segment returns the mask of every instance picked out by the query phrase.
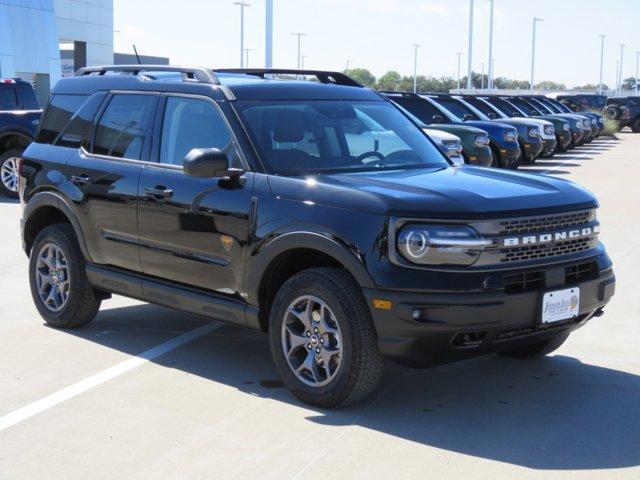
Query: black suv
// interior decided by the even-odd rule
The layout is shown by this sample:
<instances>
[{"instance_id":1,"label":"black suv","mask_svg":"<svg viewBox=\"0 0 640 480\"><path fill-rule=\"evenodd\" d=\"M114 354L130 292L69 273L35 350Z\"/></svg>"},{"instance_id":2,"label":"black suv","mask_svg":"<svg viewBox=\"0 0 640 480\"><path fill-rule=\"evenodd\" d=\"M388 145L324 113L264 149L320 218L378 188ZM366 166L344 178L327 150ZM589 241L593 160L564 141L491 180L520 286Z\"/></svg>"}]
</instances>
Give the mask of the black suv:
<instances>
[{"instance_id":1,"label":"black suv","mask_svg":"<svg viewBox=\"0 0 640 480\"><path fill-rule=\"evenodd\" d=\"M33 140L38 126L41 113L33 88L29 83L19 79L0 79L0 193L11 198L18 198L18 183L17 166L18 160L22 153Z\"/></svg>"},{"instance_id":2,"label":"black suv","mask_svg":"<svg viewBox=\"0 0 640 480\"><path fill-rule=\"evenodd\" d=\"M624 97L620 98L608 98L604 112L605 116L610 119L618 122L619 128L621 129L628 126L635 133L640 133L640 97Z\"/></svg>"},{"instance_id":3,"label":"black suv","mask_svg":"<svg viewBox=\"0 0 640 480\"><path fill-rule=\"evenodd\" d=\"M598 238L597 201L589 192L570 182L555 178L469 166L455 167L406 113L385 98L340 73L279 70L217 70L145 66L88 68L56 84L37 137L19 162L23 245L30 258L29 271L33 301L47 324L62 328L80 327L94 319L103 300L116 293L268 333L274 363L291 391L303 401L322 407L345 406L368 395L380 381L383 357L414 366L430 366L492 352L520 358L543 355L559 347L571 332L602 312L614 292L615 279L610 260Z\"/></svg>"}]
</instances>

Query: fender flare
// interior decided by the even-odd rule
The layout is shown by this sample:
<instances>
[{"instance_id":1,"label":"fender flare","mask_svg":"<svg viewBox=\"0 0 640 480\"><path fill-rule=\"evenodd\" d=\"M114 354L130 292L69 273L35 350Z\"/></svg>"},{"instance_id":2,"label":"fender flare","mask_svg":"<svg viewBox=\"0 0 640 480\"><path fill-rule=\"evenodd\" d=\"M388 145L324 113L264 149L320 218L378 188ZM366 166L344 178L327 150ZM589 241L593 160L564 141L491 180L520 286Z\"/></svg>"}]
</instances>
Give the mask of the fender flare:
<instances>
[{"instance_id":1,"label":"fender flare","mask_svg":"<svg viewBox=\"0 0 640 480\"><path fill-rule=\"evenodd\" d=\"M279 234L276 238L255 250L253 260L246 272L246 290L249 304L258 305L259 290L265 273L275 258L289 250L303 248L316 250L328 255L343 265L346 270L352 275L362 288L375 288L376 286L364 263L358 256L355 249L350 247L346 242L342 242L339 238L327 234L310 231L292 231Z\"/></svg>"},{"instance_id":2,"label":"fender flare","mask_svg":"<svg viewBox=\"0 0 640 480\"><path fill-rule=\"evenodd\" d=\"M75 232L79 245L84 256L88 261L92 261L88 251L82 230L72 208L63 196L56 192L52 191L43 191L35 194L28 200L23 212L24 231L23 236L26 231L30 220L37 211L43 207L53 207L60 211L67 217ZM24 244L27 255L29 254L29 248L25 240Z\"/></svg>"}]
</instances>

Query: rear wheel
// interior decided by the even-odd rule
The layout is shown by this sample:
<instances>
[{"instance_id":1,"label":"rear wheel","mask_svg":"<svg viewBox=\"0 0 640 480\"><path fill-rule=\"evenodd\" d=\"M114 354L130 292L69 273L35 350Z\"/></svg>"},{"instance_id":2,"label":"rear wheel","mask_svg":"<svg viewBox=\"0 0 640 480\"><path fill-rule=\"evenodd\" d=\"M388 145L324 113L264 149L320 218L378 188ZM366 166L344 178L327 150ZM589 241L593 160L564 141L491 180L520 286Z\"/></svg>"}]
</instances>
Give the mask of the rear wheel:
<instances>
[{"instance_id":1,"label":"rear wheel","mask_svg":"<svg viewBox=\"0 0 640 480\"><path fill-rule=\"evenodd\" d=\"M380 381L383 363L378 351L375 331L368 307L359 286L346 272L335 268L317 268L304 271L293 276L282 286L277 295L270 314L269 335L273 360L284 382L294 395L306 403L323 408L344 407L365 398L373 391Z\"/></svg>"},{"instance_id":2,"label":"rear wheel","mask_svg":"<svg viewBox=\"0 0 640 480\"><path fill-rule=\"evenodd\" d=\"M631 125L631 128L634 133L640 133L640 116L636 118Z\"/></svg>"},{"instance_id":3,"label":"rear wheel","mask_svg":"<svg viewBox=\"0 0 640 480\"><path fill-rule=\"evenodd\" d=\"M562 332L546 340L526 345L525 346L499 352L500 355L516 358L524 359L528 358L544 356L556 350L565 342L569 335L569 332Z\"/></svg>"},{"instance_id":4,"label":"rear wheel","mask_svg":"<svg viewBox=\"0 0 640 480\"><path fill-rule=\"evenodd\" d=\"M2 194L10 198L18 198L18 161L24 151L21 149L11 149L0 155L0 190Z\"/></svg>"},{"instance_id":5,"label":"rear wheel","mask_svg":"<svg viewBox=\"0 0 640 480\"><path fill-rule=\"evenodd\" d=\"M80 250L73 228L68 224L54 224L42 230L36 238L30 256L29 271L31 292L35 304L40 314L49 325L59 328L71 328L83 326L93 320L99 309L101 301L90 286L86 275L84 258Z\"/></svg>"}]
</instances>

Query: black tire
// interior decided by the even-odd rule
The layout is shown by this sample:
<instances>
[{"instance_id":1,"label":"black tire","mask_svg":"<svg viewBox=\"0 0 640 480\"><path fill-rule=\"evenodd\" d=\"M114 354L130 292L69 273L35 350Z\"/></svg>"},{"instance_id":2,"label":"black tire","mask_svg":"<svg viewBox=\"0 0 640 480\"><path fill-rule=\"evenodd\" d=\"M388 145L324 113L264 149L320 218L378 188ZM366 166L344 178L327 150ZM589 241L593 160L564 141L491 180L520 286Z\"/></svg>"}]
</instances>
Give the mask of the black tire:
<instances>
[{"instance_id":1,"label":"black tire","mask_svg":"<svg viewBox=\"0 0 640 480\"><path fill-rule=\"evenodd\" d=\"M640 133L640 115L638 118L637 116L633 122L632 121L631 128L633 133Z\"/></svg>"},{"instance_id":2,"label":"black tire","mask_svg":"<svg viewBox=\"0 0 640 480\"><path fill-rule=\"evenodd\" d=\"M101 301L89 284L85 269L85 261L77 241L74 230L69 224L62 223L52 225L44 229L37 235L30 254L29 275L32 298L40 314L49 326L60 328L76 328L86 325L94 319L100 307ZM63 252L66 264L70 286L66 303L59 311L52 311L40 297L36 281L36 272L38 257L43 247L48 244L53 244Z\"/></svg>"},{"instance_id":3,"label":"black tire","mask_svg":"<svg viewBox=\"0 0 640 480\"><path fill-rule=\"evenodd\" d=\"M495 145L491 144L490 147L492 155L492 161L490 165L490 167L495 168L505 168L504 162L502 161L501 156L498 149Z\"/></svg>"},{"instance_id":4,"label":"black tire","mask_svg":"<svg viewBox=\"0 0 640 480\"><path fill-rule=\"evenodd\" d=\"M23 149L11 149L4 152L0 157L0 172L5 172L5 164L11 160L17 157L21 157L24 151ZM5 182L0 179L0 191L4 196L15 199L19 198L19 194L17 190L12 190L5 185Z\"/></svg>"},{"instance_id":5,"label":"black tire","mask_svg":"<svg viewBox=\"0 0 640 480\"><path fill-rule=\"evenodd\" d=\"M520 144L521 155L520 156L520 165L529 165L533 164L535 159L531 159L527 158L526 153L526 149L523 142L519 142Z\"/></svg>"},{"instance_id":6,"label":"black tire","mask_svg":"<svg viewBox=\"0 0 640 480\"><path fill-rule=\"evenodd\" d=\"M621 118L622 112L621 108L617 105L610 105L605 108L604 113L605 117L611 120L617 121Z\"/></svg>"},{"instance_id":7,"label":"black tire","mask_svg":"<svg viewBox=\"0 0 640 480\"><path fill-rule=\"evenodd\" d=\"M500 351L499 354L505 356L521 359L524 359L543 356L552 352L559 348L567 339L569 335L569 332L562 332L546 340L530 344L524 346L509 350Z\"/></svg>"},{"instance_id":8,"label":"black tire","mask_svg":"<svg viewBox=\"0 0 640 480\"><path fill-rule=\"evenodd\" d=\"M347 406L363 399L372 393L380 381L383 369L383 361L378 351L376 333L366 301L358 284L345 272L336 268L316 268L303 271L290 278L280 289L277 294L271 310L269 322L269 337L273 360L285 384L294 395L305 403L322 408L338 408ZM282 336L282 329L288 307L297 299L307 295L313 296L325 302L334 314L341 333L342 349L340 368L336 370L335 377L323 386L307 385L294 374L283 351Z\"/></svg>"}]
</instances>

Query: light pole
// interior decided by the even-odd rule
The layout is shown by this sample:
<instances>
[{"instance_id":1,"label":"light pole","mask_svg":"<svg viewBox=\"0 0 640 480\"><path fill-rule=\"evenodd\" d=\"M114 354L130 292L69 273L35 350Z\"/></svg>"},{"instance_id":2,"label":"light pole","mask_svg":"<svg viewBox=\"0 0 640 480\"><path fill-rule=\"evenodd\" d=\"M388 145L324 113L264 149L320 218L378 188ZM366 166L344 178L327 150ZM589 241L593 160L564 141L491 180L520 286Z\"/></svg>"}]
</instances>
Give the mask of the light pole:
<instances>
[{"instance_id":1,"label":"light pole","mask_svg":"<svg viewBox=\"0 0 640 480\"><path fill-rule=\"evenodd\" d=\"M417 66L418 52L418 48L421 46L418 44L411 44L414 49L414 63L413 88L413 92L416 93L417 91Z\"/></svg>"},{"instance_id":2,"label":"light pole","mask_svg":"<svg viewBox=\"0 0 640 480\"><path fill-rule=\"evenodd\" d=\"M600 71L598 89L597 88L598 96L602 94L603 72L604 49L604 44L606 36L606 35L602 34L600 35L599 35L601 39L601 45L600 66Z\"/></svg>"},{"instance_id":3,"label":"light pole","mask_svg":"<svg viewBox=\"0 0 640 480\"><path fill-rule=\"evenodd\" d=\"M533 19L532 42L531 66L530 84L530 88L533 92L534 88L534 81L535 59L535 49L536 31L536 27L537 23L544 20L540 18L534 17Z\"/></svg>"},{"instance_id":4,"label":"light pole","mask_svg":"<svg viewBox=\"0 0 640 480\"><path fill-rule=\"evenodd\" d=\"M305 59L310 58L310 56L308 55L302 55L301 58L301 68L304 69L305 69Z\"/></svg>"},{"instance_id":5,"label":"light pole","mask_svg":"<svg viewBox=\"0 0 640 480\"><path fill-rule=\"evenodd\" d=\"M299 32L295 32L297 33L291 33L291 35L296 36L297 36L297 68L300 69L301 67L301 37L306 36L308 35L305 33Z\"/></svg>"},{"instance_id":6,"label":"light pole","mask_svg":"<svg viewBox=\"0 0 640 480\"><path fill-rule=\"evenodd\" d=\"M492 58L491 61L491 66L492 74L493 76L493 72L495 72L495 58ZM491 90L495 89L494 88L494 81L493 77L492 77L491 82Z\"/></svg>"},{"instance_id":7,"label":"light pole","mask_svg":"<svg viewBox=\"0 0 640 480\"><path fill-rule=\"evenodd\" d=\"M619 98L622 94L623 74L623 57L625 44L620 44L620 52L619 69L619 73L618 92L618 96Z\"/></svg>"},{"instance_id":8,"label":"light pole","mask_svg":"<svg viewBox=\"0 0 640 480\"><path fill-rule=\"evenodd\" d=\"M461 61L461 57L463 52L457 52L457 90L460 91L460 73Z\"/></svg>"},{"instance_id":9,"label":"light pole","mask_svg":"<svg viewBox=\"0 0 640 480\"><path fill-rule=\"evenodd\" d=\"M469 0L469 34L468 57L467 80L467 90L472 90L473 86L472 81L472 59L473 37L473 28L474 6L474 0Z\"/></svg>"},{"instance_id":10,"label":"light pole","mask_svg":"<svg viewBox=\"0 0 640 480\"><path fill-rule=\"evenodd\" d=\"M265 68L273 68L273 0L266 0L265 23Z\"/></svg>"},{"instance_id":11,"label":"light pole","mask_svg":"<svg viewBox=\"0 0 640 480\"><path fill-rule=\"evenodd\" d=\"M244 68L244 57L245 53L244 46L244 11L245 7L249 7L251 5L243 1L237 1L233 4L240 6L240 64L241 68Z\"/></svg>"},{"instance_id":12,"label":"light pole","mask_svg":"<svg viewBox=\"0 0 640 480\"><path fill-rule=\"evenodd\" d=\"M489 38L488 71L488 89L491 90L493 89L493 64L492 60L493 34L493 28L494 6L494 0L488 0L490 3L490 19Z\"/></svg>"},{"instance_id":13,"label":"light pole","mask_svg":"<svg viewBox=\"0 0 640 480\"><path fill-rule=\"evenodd\" d=\"M351 59L347 59L346 62L346 75L349 75L350 67L350 65L353 60Z\"/></svg>"},{"instance_id":14,"label":"light pole","mask_svg":"<svg viewBox=\"0 0 640 480\"><path fill-rule=\"evenodd\" d=\"M640 51L636 51L636 64L635 85L635 90L637 96L639 89L638 82L640 70Z\"/></svg>"},{"instance_id":15,"label":"light pole","mask_svg":"<svg viewBox=\"0 0 640 480\"><path fill-rule=\"evenodd\" d=\"M247 68L249 68L249 54L250 52L256 50L252 48L245 48L245 57L246 55L245 66Z\"/></svg>"}]
</instances>

